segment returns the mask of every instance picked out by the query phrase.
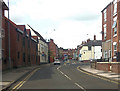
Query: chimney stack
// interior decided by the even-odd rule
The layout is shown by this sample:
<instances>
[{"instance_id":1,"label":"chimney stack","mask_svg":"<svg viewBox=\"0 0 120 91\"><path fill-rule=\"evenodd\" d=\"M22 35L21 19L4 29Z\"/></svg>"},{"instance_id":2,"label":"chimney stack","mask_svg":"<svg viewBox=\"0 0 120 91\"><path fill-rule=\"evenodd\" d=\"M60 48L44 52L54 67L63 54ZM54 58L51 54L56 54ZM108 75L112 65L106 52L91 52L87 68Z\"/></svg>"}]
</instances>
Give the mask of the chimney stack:
<instances>
[{"instance_id":1,"label":"chimney stack","mask_svg":"<svg viewBox=\"0 0 120 91\"><path fill-rule=\"evenodd\" d=\"M87 44L90 40L91 39L87 39Z\"/></svg>"},{"instance_id":2,"label":"chimney stack","mask_svg":"<svg viewBox=\"0 0 120 91\"><path fill-rule=\"evenodd\" d=\"M94 35L94 40L96 40L96 35Z\"/></svg>"}]
</instances>

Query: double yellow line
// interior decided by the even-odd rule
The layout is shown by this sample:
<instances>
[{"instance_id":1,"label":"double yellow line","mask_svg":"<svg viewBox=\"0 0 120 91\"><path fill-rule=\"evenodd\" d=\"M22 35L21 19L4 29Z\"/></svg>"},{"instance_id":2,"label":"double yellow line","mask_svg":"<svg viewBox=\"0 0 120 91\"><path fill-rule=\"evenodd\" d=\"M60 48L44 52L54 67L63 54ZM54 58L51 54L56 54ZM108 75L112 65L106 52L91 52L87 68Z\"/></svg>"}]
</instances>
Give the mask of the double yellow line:
<instances>
[{"instance_id":1,"label":"double yellow line","mask_svg":"<svg viewBox=\"0 0 120 91\"><path fill-rule=\"evenodd\" d=\"M105 80L116 84L120 84L118 81L110 80L106 78L101 76L95 75L91 73L86 72L79 69L80 67L79 65L77 68L78 72L79 71L86 74L94 77L99 78L103 80Z\"/></svg>"},{"instance_id":2,"label":"double yellow line","mask_svg":"<svg viewBox=\"0 0 120 91\"><path fill-rule=\"evenodd\" d=\"M23 86L23 85L35 72L41 68L38 68L34 70L28 75L26 76L28 77L26 77L15 86L11 91L15 91L13 90L18 89Z\"/></svg>"}]
</instances>

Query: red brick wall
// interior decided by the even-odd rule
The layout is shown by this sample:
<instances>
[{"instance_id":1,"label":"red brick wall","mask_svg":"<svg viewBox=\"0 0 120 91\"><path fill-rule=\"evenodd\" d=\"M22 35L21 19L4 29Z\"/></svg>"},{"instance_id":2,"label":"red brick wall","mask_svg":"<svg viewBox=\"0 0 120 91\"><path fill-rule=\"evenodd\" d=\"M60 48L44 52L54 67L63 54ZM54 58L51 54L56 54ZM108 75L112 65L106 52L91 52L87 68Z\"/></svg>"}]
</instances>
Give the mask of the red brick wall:
<instances>
[{"instance_id":1,"label":"red brick wall","mask_svg":"<svg viewBox=\"0 0 120 91\"><path fill-rule=\"evenodd\" d=\"M23 32L23 34L16 30L16 28L19 28L11 21L9 21L10 23L10 46L11 62L11 66L12 68L15 67L25 66L32 65L40 64L40 60L37 53L38 52L36 46L37 46L37 42L33 41L30 37L31 36L27 37L26 34L26 32L22 30ZM2 64L3 70L6 69L10 68L9 67L9 58L8 60L9 54L8 40L8 19L4 17L3 18L2 26L5 31L5 36L2 41L2 49L4 49L3 54L3 60ZM25 46L23 46L23 38L25 38ZM25 53L25 59L23 62L23 53ZM30 63L29 60L29 54L30 56ZM29 39L30 43L29 45L28 41ZM19 42L18 39L18 34L19 36ZM19 53L19 59L18 56L18 51ZM30 48L27 46L30 45Z\"/></svg>"},{"instance_id":2,"label":"red brick wall","mask_svg":"<svg viewBox=\"0 0 120 91\"><path fill-rule=\"evenodd\" d=\"M107 63L103 62L105 63L96 63L96 69L105 71L109 71L117 73L120 73L120 63L112 62L113 63L105 62ZM111 70L110 68L111 65Z\"/></svg>"},{"instance_id":3,"label":"red brick wall","mask_svg":"<svg viewBox=\"0 0 120 91\"><path fill-rule=\"evenodd\" d=\"M53 62L54 61L54 57L56 57L56 45L52 39L51 39L48 45L49 47L48 46L50 53L50 62Z\"/></svg>"},{"instance_id":4,"label":"red brick wall","mask_svg":"<svg viewBox=\"0 0 120 91\"><path fill-rule=\"evenodd\" d=\"M16 61L17 59L17 66L22 66L23 59L22 56L23 58L22 52L23 54L22 50L23 44L22 45L23 39L22 41L23 37L23 34L19 32L18 31L16 36L18 37L19 34L19 41L17 38L17 51L16 52L17 56ZM19 53L19 59L18 56L18 51Z\"/></svg>"},{"instance_id":5,"label":"red brick wall","mask_svg":"<svg viewBox=\"0 0 120 91\"><path fill-rule=\"evenodd\" d=\"M5 37L3 39L3 43L2 47L4 50L4 51L3 58L4 56L3 61L3 69L7 69L9 66L9 52L8 37L8 19L5 17L3 17L3 23L2 21L3 26L2 26L5 31ZM16 40L16 26L15 28L14 23L13 25L11 21L9 21L10 23L10 31L9 29L10 33L10 48L11 62L11 67L14 67L16 64L16 60L15 62L16 58L16 43L17 45Z\"/></svg>"},{"instance_id":6,"label":"red brick wall","mask_svg":"<svg viewBox=\"0 0 120 91\"><path fill-rule=\"evenodd\" d=\"M107 40L111 39L111 5L110 5L106 8L107 12L106 10L107 16L107 21L104 22L104 13L102 11L102 28L104 34L104 25L105 23L107 26L107 31L106 29L107 34L106 39ZM102 40L105 41L104 39L104 35L103 33L102 35Z\"/></svg>"},{"instance_id":7,"label":"red brick wall","mask_svg":"<svg viewBox=\"0 0 120 91\"><path fill-rule=\"evenodd\" d=\"M96 65L96 69L106 71L110 71L110 66L109 68L110 64L106 63L97 63Z\"/></svg>"},{"instance_id":8,"label":"red brick wall","mask_svg":"<svg viewBox=\"0 0 120 91\"><path fill-rule=\"evenodd\" d=\"M116 73L120 73L120 63L113 63L115 64L111 64L112 68L111 71Z\"/></svg>"},{"instance_id":9,"label":"red brick wall","mask_svg":"<svg viewBox=\"0 0 120 91\"><path fill-rule=\"evenodd\" d=\"M120 41L119 43L120 37L120 2L118 2L118 9L117 7L118 11L118 46L117 46L119 53L120 51ZM120 61L119 60L119 62L120 62Z\"/></svg>"}]
</instances>

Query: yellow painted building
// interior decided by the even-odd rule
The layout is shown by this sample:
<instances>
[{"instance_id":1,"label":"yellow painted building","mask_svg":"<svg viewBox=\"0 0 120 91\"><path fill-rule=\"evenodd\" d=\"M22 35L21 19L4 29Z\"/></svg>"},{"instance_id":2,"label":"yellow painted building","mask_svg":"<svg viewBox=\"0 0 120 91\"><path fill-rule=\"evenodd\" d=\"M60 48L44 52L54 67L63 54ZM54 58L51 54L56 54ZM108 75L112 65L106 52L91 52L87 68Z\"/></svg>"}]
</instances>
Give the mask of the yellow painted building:
<instances>
[{"instance_id":1,"label":"yellow painted building","mask_svg":"<svg viewBox=\"0 0 120 91\"><path fill-rule=\"evenodd\" d=\"M102 50L101 52L102 46L102 41L100 40L91 40L87 42L88 43L83 44L81 50L80 48L80 53L81 57L80 55L79 60L91 60L96 59L94 60L99 59L101 59L102 55Z\"/></svg>"}]
</instances>

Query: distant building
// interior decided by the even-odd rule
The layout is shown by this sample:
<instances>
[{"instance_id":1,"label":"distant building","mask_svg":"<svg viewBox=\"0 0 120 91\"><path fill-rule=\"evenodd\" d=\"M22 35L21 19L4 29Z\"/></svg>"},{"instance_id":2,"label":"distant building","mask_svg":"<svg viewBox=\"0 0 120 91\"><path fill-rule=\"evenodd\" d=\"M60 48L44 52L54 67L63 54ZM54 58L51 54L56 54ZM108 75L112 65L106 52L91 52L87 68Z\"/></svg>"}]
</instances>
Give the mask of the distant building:
<instances>
[{"instance_id":1,"label":"distant building","mask_svg":"<svg viewBox=\"0 0 120 91\"><path fill-rule=\"evenodd\" d=\"M102 55L102 50L101 52L102 48L102 40L96 40L96 37L94 37L94 40L89 40L91 39L87 40L87 42L81 46L80 51L80 55L79 53L80 57L79 55L79 60L86 60L86 61L90 60L94 60L101 59Z\"/></svg>"},{"instance_id":2,"label":"distant building","mask_svg":"<svg viewBox=\"0 0 120 91\"><path fill-rule=\"evenodd\" d=\"M48 52L49 58L49 62L52 62L50 63L54 62L57 57L57 51L58 53L57 49L58 49L56 45L57 44L55 44L53 39L49 39L51 40L48 42Z\"/></svg>"},{"instance_id":3,"label":"distant building","mask_svg":"<svg viewBox=\"0 0 120 91\"><path fill-rule=\"evenodd\" d=\"M113 0L113 2L108 4L102 11L102 43L103 41L102 46L102 56L103 60L109 61L120 61L120 1L118 0ZM112 60L111 59L112 56Z\"/></svg>"},{"instance_id":4,"label":"distant building","mask_svg":"<svg viewBox=\"0 0 120 91\"><path fill-rule=\"evenodd\" d=\"M37 38L38 38L38 53L40 61L40 64L48 63L48 44L44 38L39 34L41 33L39 33L33 29L29 24L28 26L32 29L32 33L34 36L32 37Z\"/></svg>"}]
</instances>

